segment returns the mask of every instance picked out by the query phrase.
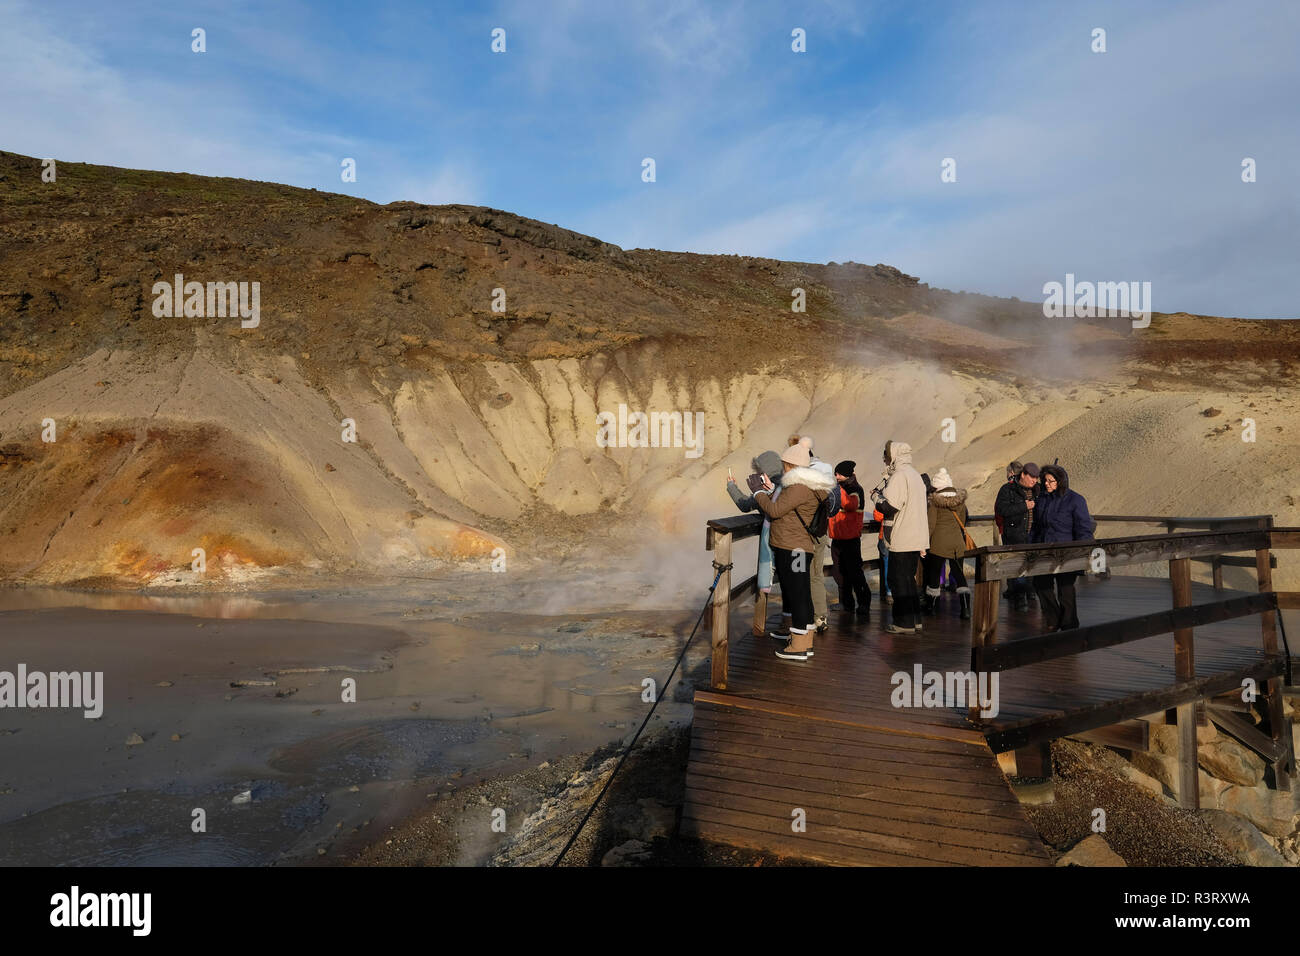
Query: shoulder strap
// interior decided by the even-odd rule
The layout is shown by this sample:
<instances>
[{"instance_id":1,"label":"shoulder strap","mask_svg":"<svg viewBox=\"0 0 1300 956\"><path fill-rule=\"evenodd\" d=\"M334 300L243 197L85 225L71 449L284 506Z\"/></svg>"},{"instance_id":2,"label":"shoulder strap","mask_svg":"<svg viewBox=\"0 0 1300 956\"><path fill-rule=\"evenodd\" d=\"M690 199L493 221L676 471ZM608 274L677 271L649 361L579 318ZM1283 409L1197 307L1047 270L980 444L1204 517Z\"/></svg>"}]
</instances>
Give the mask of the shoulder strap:
<instances>
[{"instance_id":1,"label":"shoulder strap","mask_svg":"<svg viewBox=\"0 0 1300 956\"><path fill-rule=\"evenodd\" d=\"M791 510L804 528L807 534L816 541L816 537L811 531L809 527L799 514L796 506ZM816 498L817 492L813 491L814 496L818 507L829 497L829 493L821 498Z\"/></svg>"}]
</instances>

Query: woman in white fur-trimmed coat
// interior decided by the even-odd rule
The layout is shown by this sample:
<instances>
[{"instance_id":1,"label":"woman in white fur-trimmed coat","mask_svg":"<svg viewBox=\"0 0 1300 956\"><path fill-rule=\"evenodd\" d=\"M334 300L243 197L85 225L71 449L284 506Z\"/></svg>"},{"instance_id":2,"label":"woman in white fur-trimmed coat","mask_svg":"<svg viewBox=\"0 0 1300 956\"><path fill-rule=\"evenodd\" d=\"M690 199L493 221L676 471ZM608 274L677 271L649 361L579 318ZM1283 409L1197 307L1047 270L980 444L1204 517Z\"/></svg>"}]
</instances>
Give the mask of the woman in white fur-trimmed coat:
<instances>
[{"instance_id":1,"label":"woman in white fur-trimmed coat","mask_svg":"<svg viewBox=\"0 0 1300 956\"><path fill-rule=\"evenodd\" d=\"M781 456L784 470L779 498L772 500L772 482L764 475L764 488L755 493L754 502L771 521L769 540L773 553L774 567L781 589L783 608L792 615L789 633L776 632L772 635L781 640L789 639L788 645L777 652L777 656L787 660L804 661L813 656L812 639L814 622L810 578L817 543L809 529L818 507L835 485L834 478L810 467L811 460L808 448L801 443L788 447Z\"/></svg>"}]
</instances>

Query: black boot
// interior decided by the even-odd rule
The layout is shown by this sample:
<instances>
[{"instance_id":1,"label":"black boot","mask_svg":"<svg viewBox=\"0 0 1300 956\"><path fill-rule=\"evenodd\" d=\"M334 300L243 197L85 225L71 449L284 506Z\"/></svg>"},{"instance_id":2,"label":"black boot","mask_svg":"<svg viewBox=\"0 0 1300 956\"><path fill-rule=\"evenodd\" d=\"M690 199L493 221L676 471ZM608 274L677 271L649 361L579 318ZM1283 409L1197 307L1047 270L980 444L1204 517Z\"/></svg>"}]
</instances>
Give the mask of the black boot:
<instances>
[{"instance_id":1,"label":"black boot","mask_svg":"<svg viewBox=\"0 0 1300 956\"><path fill-rule=\"evenodd\" d=\"M971 617L971 591L967 588L958 588L958 595L960 602L960 618L968 621Z\"/></svg>"},{"instance_id":2,"label":"black boot","mask_svg":"<svg viewBox=\"0 0 1300 956\"><path fill-rule=\"evenodd\" d=\"M920 596L921 608L922 613L926 616L932 616L936 615L939 598L938 594L930 594L928 588L927 591Z\"/></svg>"}]
</instances>

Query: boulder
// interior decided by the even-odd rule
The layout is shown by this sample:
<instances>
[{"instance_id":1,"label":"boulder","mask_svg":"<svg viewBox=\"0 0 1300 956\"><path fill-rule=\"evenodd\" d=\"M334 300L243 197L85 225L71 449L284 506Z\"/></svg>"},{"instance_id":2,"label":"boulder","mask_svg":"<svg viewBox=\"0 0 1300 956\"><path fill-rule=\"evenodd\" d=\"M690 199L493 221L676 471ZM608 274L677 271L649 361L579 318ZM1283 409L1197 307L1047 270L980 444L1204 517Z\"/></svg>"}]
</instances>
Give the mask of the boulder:
<instances>
[{"instance_id":1,"label":"boulder","mask_svg":"<svg viewBox=\"0 0 1300 956\"><path fill-rule=\"evenodd\" d=\"M1270 790L1262 785L1250 788L1231 785L1220 795L1219 808L1252 823L1264 833L1277 837L1289 836L1295 828L1295 804L1293 793L1286 793Z\"/></svg>"},{"instance_id":2,"label":"boulder","mask_svg":"<svg viewBox=\"0 0 1300 956\"><path fill-rule=\"evenodd\" d=\"M1057 861L1057 866L1108 867L1123 867L1127 865L1123 859L1111 849L1100 834L1092 834L1079 843Z\"/></svg>"},{"instance_id":3,"label":"boulder","mask_svg":"<svg viewBox=\"0 0 1300 956\"><path fill-rule=\"evenodd\" d=\"M629 840L610 849L601 859L601 867L618 867L639 865L649 860L650 856L650 847L647 843L637 840Z\"/></svg>"},{"instance_id":4,"label":"boulder","mask_svg":"<svg viewBox=\"0 0 1300 956\"><path fill-rule=\"evenodd\" d=\"M1198 751L1198 761L1201 767L1217 778L1244 787L1254 787L1263 781L1265 768L1264 760L1231 737L1221 736L1216 740L1201 746Z\"/></svg>"},{"instance_id":5,"label":"boulder","mask_svg":"<svg viewBox=\"0 0 1300 956\"><path fill-rule=\"evenodd\" d=\"M1251 866L1276 867L1288 865L1286 861L1255 826L1248 821L1221 810L1204 810L1202 815L1213 831L1241 863Z\"/></svg>"}]
</instances>

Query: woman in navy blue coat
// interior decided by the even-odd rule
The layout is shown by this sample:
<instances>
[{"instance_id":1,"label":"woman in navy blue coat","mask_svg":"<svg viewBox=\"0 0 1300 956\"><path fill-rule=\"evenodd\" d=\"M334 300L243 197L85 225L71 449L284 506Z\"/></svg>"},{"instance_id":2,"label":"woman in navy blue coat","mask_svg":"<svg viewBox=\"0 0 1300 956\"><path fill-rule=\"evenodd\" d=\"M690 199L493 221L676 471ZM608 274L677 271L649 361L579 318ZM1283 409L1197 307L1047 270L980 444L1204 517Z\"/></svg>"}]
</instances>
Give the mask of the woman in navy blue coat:
<instances>
[{"instance_id":1,"label":"woman in navy blue coat","mask_svg":"<svg viewBox=\"0 0 1300 956\"><path fill-rule=\"evenodd\" d=\"M1069 488L1068 473L1056 464L1042 467L1043 494L1037 499L1029 543L1057 543L1092 540L1095 528L1084 497ZM1033 581L1048 632L1079 628L1074 580L1081 572L1069 571L1056 574L1035 575Z\"/></svg>"}]
</instances>

